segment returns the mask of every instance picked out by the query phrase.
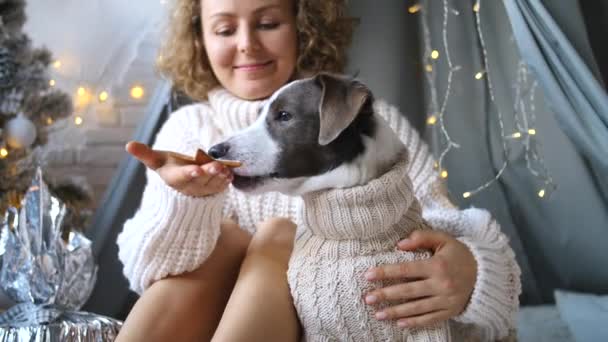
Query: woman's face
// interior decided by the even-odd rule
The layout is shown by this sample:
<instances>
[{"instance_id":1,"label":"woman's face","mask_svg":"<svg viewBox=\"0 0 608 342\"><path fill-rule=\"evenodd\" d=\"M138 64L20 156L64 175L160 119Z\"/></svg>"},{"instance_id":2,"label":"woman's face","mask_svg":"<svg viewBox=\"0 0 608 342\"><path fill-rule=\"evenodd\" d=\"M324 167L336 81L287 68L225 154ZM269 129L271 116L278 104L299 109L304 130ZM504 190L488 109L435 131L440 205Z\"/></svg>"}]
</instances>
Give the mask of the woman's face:
<instances>
[{"instance_id":1,"label":"woman's face","mask_svg":"<svg viewBox=\"0 0 608 342\"><path fill-rule=\"evenodd\" d=\"M297 58L297 39L295 15L292 0L201 0L201 12L203 35L203 41L211 67L220 84L237 96L249 100L266 98L288 81L294 72Z\"/></svg>"}]
</instances>

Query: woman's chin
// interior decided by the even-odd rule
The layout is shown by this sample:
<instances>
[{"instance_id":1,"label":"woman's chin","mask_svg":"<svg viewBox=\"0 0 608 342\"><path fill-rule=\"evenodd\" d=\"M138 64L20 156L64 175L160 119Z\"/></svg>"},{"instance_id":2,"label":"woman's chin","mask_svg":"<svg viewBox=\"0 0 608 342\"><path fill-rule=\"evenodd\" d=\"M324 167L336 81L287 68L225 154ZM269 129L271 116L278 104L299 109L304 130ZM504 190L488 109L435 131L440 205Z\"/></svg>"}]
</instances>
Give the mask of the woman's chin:
<instances>
[{"instance_id":1,"label":"woman's chin","mask_svg":"<svg viewBox=\"0 0 608 342\"><path fill-rule=\"evenodd\" d=\"M250 101L261 100L265 99L271 96L273 92L277 90L278 88L267 86L263 86L265 87L259 86L261 87L254 87L235 90L233 91L229 89L233 94L240 98L244 100Z\"/></svg>"},{"instance_id":2,"label":"woman's chin","mask_svg":"<svg viewBox=\"0 0 608 342\"><path fill-rule=\"evenodd\" d=\"M283 82L276 77L264 77L266 78L254 79L241 79L238 86L226 86L227 90L241 99L250 101L267 99L269 97L277 90L283 86L287 81Z\"/></svg>"}]
</instances>

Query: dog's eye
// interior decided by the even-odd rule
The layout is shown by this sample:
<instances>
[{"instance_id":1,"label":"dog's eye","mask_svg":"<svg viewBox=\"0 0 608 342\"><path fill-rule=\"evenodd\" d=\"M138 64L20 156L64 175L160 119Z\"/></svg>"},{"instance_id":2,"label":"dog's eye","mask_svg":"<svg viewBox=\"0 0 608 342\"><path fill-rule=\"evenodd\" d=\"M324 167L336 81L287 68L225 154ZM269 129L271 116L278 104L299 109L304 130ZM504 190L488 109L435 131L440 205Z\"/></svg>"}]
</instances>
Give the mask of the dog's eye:
<instances>
[{"instance_id":1,"label":"dog's eye","mask_svg":"<svg viewBox=\"0 0 608 342\"><path fill-rule=\"evenodd\" d=\"M285 122L291 120L292 116L289 112L283 111L279 111L277 114L277 120Z\"/></svg>"}]
</instances>

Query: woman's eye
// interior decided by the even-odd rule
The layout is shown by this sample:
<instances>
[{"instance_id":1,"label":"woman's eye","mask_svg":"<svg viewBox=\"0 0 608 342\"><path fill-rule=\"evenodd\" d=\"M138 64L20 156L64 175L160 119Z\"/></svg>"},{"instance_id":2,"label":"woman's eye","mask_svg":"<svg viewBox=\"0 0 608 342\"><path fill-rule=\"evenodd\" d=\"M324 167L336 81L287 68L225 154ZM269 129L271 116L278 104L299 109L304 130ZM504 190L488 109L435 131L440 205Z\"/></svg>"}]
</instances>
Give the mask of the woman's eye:
<instances>
[{"instance_id":1,"label":"woman's eye","mask_svg":"<svg viewBox=\"0 0 608 342\"><path fill-rule=\"evenodd\" d=\"M279 23L273 22L268 22L266 23L261 23L257 26L260 28L264 30L271 30L279 26Z\"/></svg>"},{"instance_id":2,"label":"woman's eye","mask_svg":"<svg viewBox=\"0 0 608 342\"><path fill-rule=\"evenodd\" d=\"M232 29L226 28L224 29L220 29L215 31L215 34L221 36L228 36L232 34L234 30Z\"/></svg>"},{"instance_id":3,"label":"woman's eye","mask_svg":"<svg viewBox=\"0 0 608 342\"><path fill-rule=\"evenodd\" d=\"M277 120L284 122L291 120L292 116L291 114L285 111L279 111L277 116Z\"/></svg>"}]
</instances>

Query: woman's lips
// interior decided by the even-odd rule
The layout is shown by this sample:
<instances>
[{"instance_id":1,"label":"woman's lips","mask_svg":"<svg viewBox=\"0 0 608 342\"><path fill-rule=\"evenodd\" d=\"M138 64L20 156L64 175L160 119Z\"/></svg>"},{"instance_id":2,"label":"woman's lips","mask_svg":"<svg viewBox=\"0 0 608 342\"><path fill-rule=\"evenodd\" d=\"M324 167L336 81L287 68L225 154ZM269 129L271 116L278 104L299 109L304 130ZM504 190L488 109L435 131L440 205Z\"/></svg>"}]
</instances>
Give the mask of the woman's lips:
<instances>
[{"instance_id":1,"label":"woman's lips","mask_svg":"<svg viewBox=\"0 0 608 342\"><path fill-rule=\"evenodd\" d=\"M262 69L268 66L273 62L271 61L267 61L269 62L251 64L247 64L236 66L235 65L235 69L239 70L248 71L254 71Z\"/></svg>"}]
</instances>

